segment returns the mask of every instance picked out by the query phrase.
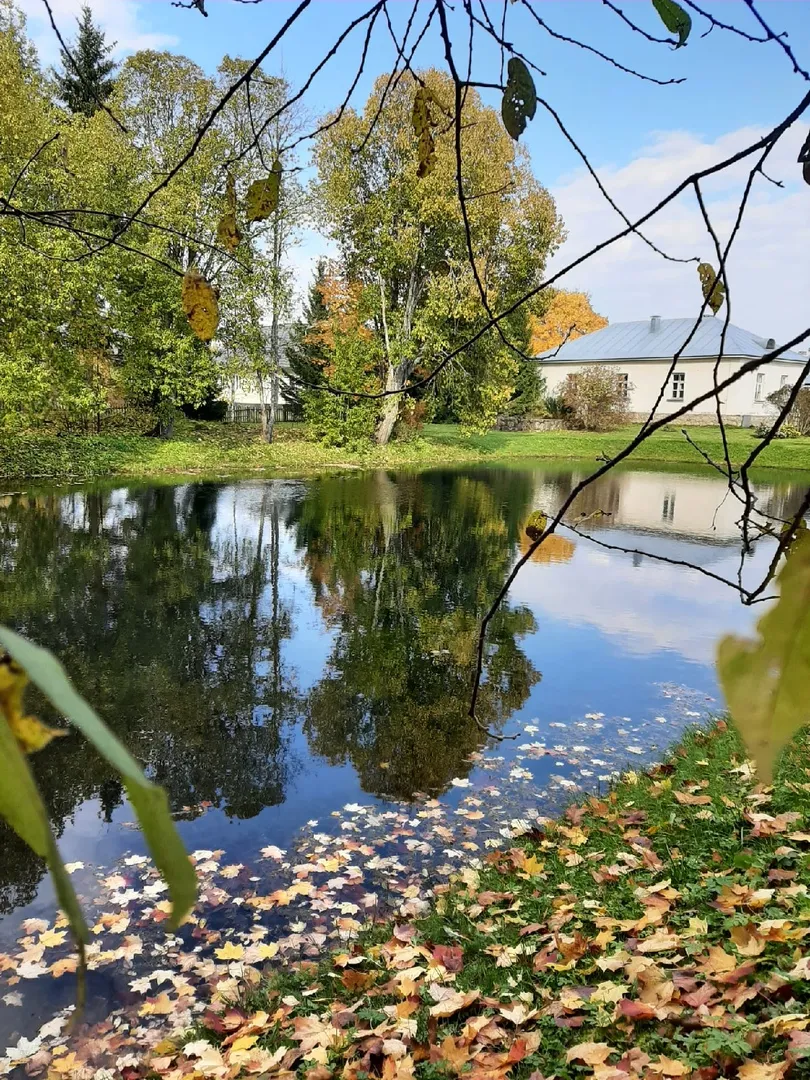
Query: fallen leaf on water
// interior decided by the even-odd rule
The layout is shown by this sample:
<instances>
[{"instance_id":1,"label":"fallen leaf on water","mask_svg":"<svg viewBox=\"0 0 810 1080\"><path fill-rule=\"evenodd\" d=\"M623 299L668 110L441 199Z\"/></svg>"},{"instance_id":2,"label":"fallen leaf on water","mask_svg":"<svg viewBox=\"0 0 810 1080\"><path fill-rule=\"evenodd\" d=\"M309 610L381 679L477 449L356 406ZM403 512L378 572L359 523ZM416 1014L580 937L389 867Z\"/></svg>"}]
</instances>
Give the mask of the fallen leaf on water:
<instances>
[{"instance_id":1,"label":"fallen leaf on water","mask_svg":"<svg viewBox=\"0 0 810 1080\"><path fill-rule=\"evenodd\" d=\"M244 956L244 946L227 941L224 945L215 951L215 956L221 960L241 960Z\"/></svg>"}]
</instances>

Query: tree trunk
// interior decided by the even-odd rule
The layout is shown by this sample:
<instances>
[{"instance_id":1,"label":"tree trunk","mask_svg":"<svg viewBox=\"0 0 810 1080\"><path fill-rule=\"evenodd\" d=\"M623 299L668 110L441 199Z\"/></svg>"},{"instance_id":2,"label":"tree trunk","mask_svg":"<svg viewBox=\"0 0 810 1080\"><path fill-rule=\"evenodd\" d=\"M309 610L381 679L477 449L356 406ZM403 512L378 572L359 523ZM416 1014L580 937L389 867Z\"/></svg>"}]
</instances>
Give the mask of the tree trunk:
<instances>
[{"instance_id":1,"label":"tree trunk","mask_svg":"<svg viewBox=\"0 0 810 1080\"><path fill-rule=\"evenodd\" d=\"M268 433L268 423L267 406L265 398L265 388L264 379L260 370L257 374L257 382L260 400L260 415L262 440L268 442L272 440L272 430Z\"/></svg>"},{"instance_id":2,"label":"tree trunk","mask_svg":"<svg viewBox=\"0 0 810 1080\"><path fill-rule=\"evenodd\" d=\"M280 202L273 219L273 270L274 290L271 321L270 343L271 347L271 407L269 424L266 434L266 442L273 442L276 409L279 402L279 371L280 367L279 344L279 311L281 295L282 233L281 208Z\"/></svg>"},{"instance_id":3,"label":"tree trunk","mask_svg":"<svg viewBox=\"0 0 810 1080\"><path fill-rule=\"evenodd\" d=\"M385 387L387 391L401 391L415 366L415 360L403 360L395 364L390 356L391 344L389 338L387 322L384 284L380 277L381 305L381 314L383 326L385 351L388 362L388 372ZM407 344L410 339L416 308L424 283L417 271L415 263L410 274L405 300L401 336L402 343ZM386 445L391 438L399 413L399 407L402 395L397 393L383 399L382 416L376 431L376 440L379 445Z\"/></svg>"}]
</instances>

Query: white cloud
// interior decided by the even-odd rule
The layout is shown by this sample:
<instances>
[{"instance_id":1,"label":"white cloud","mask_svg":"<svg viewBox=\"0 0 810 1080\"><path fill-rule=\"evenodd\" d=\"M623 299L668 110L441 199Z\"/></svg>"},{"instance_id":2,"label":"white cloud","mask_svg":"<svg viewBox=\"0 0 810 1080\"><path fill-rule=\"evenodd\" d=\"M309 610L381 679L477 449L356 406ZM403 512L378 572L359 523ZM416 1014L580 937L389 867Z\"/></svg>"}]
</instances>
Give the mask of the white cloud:
<instances>
[{"instance_id":1,"label":"white cloud","mask_svg":"<svg viewBox=\"0 0 810 1080\"><path fill-rule=\"evenodd\" d=\"M810 264L806 257L810 236L810 205L796 160L803 133L795 125L777 145L765 166L769 175L786 183L782 190L758 175L728 266L732 321L753 332L783 340L807 327L806 299L810 290ZM635 236L619 241L563 278L561 286L589 291L595 307L612 321L642 319L654 313L670 318L695 314L702 300L695 265L666 262ZM690 173L713 164L762 136L765 131L750 126L709 141L687 131L656 132L633 160L623 165L609 164L596 170L610 195L632 220L648 210ZM556 271L623 227L620 217L605 201L585 169L563 178L553 191L570 236L550 265ZM687 192L653 218L643 231L658 246L676 257L698 256L717 265L714 246L702 220L693 190ZM723 244L731 231L751 159L702 184L710 218Z\"/></svg>"},{"instance_id":2,"label":"white cloud","mask_svg":"<svg viewBox=\"0 0 810 1080\"><path fill-rule=\"evenodd\" d=\"M95 21L105 32L108 42L115 42L115 56L142 49L160 49L177 43L177 36L149 31L144 24L142 5L131 0L89 0ZM59 57L59 45L50 23L46 10L41 0L17 0L19 6L27 16L29 32L39 51L43 64L57 63ZM76 32L76 19L80 12L84 0L50 0L56 24L66 41L72 41Z\"/></svg>"}]
</instances>

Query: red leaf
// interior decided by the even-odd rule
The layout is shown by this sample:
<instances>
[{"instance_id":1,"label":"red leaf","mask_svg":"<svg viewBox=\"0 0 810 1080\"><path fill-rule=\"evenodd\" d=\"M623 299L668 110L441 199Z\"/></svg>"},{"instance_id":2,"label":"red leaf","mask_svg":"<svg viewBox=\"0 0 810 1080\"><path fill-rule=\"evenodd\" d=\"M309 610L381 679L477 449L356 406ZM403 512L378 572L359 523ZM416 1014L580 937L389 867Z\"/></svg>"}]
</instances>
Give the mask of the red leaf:
<instances>
[{"instance_id":1,"label":"red leaf","mask_svg":"<svg viewBox=\"0 0 810 1080\"><path fill-rule=\"evenodd\" d=\"M433 950L433 958L440 964L445 967L448 972L457 972L462 970L463 966L463 949L459 946L452 946L436 945Z\"/></svg>"},{"instance_id":2,"label":"red leaf","mask_svg":"<svg viewBox=\"0 0 810 1080\"><path fill-rule=\"evenodd\" d=\"M700 988L689 994L683 995L681 999L684 1003L694 1008L707 1004L716 997L716 988L710 983L706 982Z\"/></svg>"},{"instance_id":3,"label":"red leaf","mask_svg":"<svg viewBox=\"0 0 810 1080\"><path fill-rule=\"evenodd\" d=\"M520 937L535 933L543 929L542 924L537 923L533 923L525 926L520 929L519 934Z\"/></svg>"},{"instance_id":4,"label":"red leaf","mask_svg":"<svg viewBox=\"0 0 810 1080\"><path fill-rule=\"evenodd\" d=\"M618 1007L621 1014L629 1019L638 1020L647 1020L655 1018L657 1014L655 1008L645 1003L625 998L621 998L618 1003Z\"/></svg>"},{"instance_id":5,"label":"red leaf","mask_svg":"<svg viewBox=\"0 0 810 1080\"><path fill-rule=\"evenodd\" d=\"M509 1049L506 1060L512 1063L516 1063L522 1061L527 1055L527 1041L523 1038L519 1038L514 1041Z\"/></svg>"}]
</instances>

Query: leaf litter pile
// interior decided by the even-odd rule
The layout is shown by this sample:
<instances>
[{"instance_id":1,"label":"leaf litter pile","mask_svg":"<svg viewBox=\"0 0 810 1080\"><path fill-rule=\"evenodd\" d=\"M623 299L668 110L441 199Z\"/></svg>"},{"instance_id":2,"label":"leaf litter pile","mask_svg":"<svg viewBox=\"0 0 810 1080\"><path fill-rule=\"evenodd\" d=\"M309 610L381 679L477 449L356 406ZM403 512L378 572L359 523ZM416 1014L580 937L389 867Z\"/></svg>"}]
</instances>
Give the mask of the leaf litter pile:
<instances>
[{"instance_id":1,"label":"leaf litter pile","mask_svg":"<svg viewBox=\"0 0 810 1080\"><path fill-rule=\"evenodd\" d=\"M262 863L274 868L282 884L267 892L266 877L240 864L224 864L219 852L195 851L203 899L190 923L168 938L157 932L168 911L164 884L144 857L131 856L102 882L92 968L110 968L124 978L131 1002L105 1020L66 1031L70 1010L63 1010L31 1040L21 1039L0 1064L25 1076L99 1078L276 1076L326 1080L327 1076L512 1078L585 1077L612 1078L738 1075L743 1080L802 1075L804 1046L810 1045L805 937L810 931L808 880L810 773L796 756L772 790L757 787L734 734L689 737L669 763L620 783L609 797L592 799L554 823L534 811L510 820L508 800L477 788L452 810L431 799L405 812L352 805L335 834L311 832L294 853L266 847ZM63 926L28 920L18 953L0 957L0 1001L13 1008L28 979L68 974L74 962ZM387 842L402 854L385 855Z\"/></svg>"}]
</instances>

